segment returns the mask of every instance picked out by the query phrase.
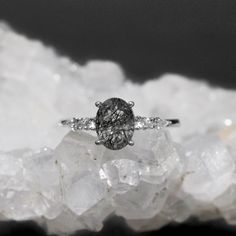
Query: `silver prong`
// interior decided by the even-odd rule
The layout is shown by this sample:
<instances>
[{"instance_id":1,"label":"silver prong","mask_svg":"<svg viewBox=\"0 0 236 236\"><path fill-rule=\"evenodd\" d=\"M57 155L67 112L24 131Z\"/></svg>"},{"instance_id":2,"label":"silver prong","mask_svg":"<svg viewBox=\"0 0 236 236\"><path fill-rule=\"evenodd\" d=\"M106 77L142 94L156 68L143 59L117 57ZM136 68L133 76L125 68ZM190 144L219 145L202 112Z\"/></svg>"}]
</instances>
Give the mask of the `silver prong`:
<instances>
[{"instance_id":1,"label":"silver prong","mask_svg":"<svg viewBox=\"0 0 236 236\"><path fill-rule=\"evenodd\" d=\"M95 106L99 108L102 104L102 102L98 101L96 103L95 101Z\"/></svg>"},{"instance_id":2,"label":"silver prong","mask_svg":"<svg viewBox=\"0 0 236 236\"><path fill-rule=\"evenodd\" d=\"M96 140L95 143L96 145L100 145L103 144L103 140Z\"/></svg>"},{"instance_id":3,"label":"silver prong","mask_svg":"<svg viewBox=\"0 0 236 236\"><path fill-rule=\"evenodd\" d=\"M129 101L128 104L131 108L132 107L136 104L132 101Z\"/></svg>"},{"instance_id":4,"label":"silver prong","mask_svg":"<svg viewBox=\"0 0 236 236\"><path fill-rule=\"evenodd\" d=\"M61 126L67 126L68 124L68 120L61 120L58 124Z\"/></svg>"},{"instance_id":5,"label":"silver prong","mask_svg":"<svg viewBox=\"0 0 236 236\"><path fill-rule=\"evenodd\" d=\"M134 145L134 141L130 140L129 139L128 143L131 147L132 146Z\"/></svg>"}]
</instances>

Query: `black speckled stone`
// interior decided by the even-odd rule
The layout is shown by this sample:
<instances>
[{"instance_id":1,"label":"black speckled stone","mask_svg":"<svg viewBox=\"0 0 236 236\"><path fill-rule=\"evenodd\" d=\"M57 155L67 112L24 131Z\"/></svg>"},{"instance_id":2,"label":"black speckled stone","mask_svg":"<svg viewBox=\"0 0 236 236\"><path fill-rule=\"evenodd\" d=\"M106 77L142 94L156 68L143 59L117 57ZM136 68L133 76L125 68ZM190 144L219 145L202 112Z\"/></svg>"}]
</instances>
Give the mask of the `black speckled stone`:
<instances>
[{"instance_id":1,"label":"black speckled stone","mask_svg":"<svg viewBox=\"0 0 236 236\"><path fill-rule=\"evenodd\" d=\"M133 135L134 131L134 115L132 109L127 102L119 98L111 98L102 103L102 104L99 108L96 117L96 131L99 139L103 141L104 146L108 148L113 150L117 150L121 149L126 146L131 139Z\"/></svg>"}]
</instances>

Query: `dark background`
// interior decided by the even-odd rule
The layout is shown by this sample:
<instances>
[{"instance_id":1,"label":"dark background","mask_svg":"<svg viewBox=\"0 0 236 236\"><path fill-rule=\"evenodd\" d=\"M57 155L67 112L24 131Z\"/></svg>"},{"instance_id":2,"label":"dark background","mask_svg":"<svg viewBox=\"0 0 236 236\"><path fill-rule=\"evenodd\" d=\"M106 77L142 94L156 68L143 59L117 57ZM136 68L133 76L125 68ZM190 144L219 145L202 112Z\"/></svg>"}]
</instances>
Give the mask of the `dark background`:
<instances>
[{"instance_id":1,"label":"dark background","mask_svg":"<svg viewBox=\"0 0 236 236\"><path fill-rule=\"evenodd\" d=\"M177 73L201 79L206 79L212 83L231 88L236 86L236 63L236 0L230 0L48 0L0 0L0 19L4 19L19 31L33 38L41 39L49 45L55 46L61 54L69 55L78 62L83 63L90 59L106 59L115 61L121 64L129 78L140 81L169 72Z\"/></svg>"},{"instance_id":2,"label":"dark background","mask_svg":"<svg viewBox=\"0 0 236 236\"><path fill-rule=\"evenodd\" d=\"M206 80L213 85L236 89L236 4L236 0L96 0L0 0L0 19L6 21L19 32L33 38L42 40L48 45L55 47L60 54L68 55L76 61L82 64L91 59L99 59L110 60L120 63L128 77L133 80L141 82L168 72L177 73L198 79ZM159 231L139 234L143 236L164 235L169 233L187 235L191 233L220 233L226 235L236 234L236 229L227 226L222 222L217 221L201 224L192 219L189 223L178 226L174 225L168 226ZM46 235L45 231L41 229L31 222L18 223L14 222L0 223L0 236L17 235L24 233L24 235ZM88 236L93 235L108 235L119 236L137 235L128 229L120 217L107 222L103 231L97 234L89 232L80 232L76 235Z\"/></svg>"}]
</instances>

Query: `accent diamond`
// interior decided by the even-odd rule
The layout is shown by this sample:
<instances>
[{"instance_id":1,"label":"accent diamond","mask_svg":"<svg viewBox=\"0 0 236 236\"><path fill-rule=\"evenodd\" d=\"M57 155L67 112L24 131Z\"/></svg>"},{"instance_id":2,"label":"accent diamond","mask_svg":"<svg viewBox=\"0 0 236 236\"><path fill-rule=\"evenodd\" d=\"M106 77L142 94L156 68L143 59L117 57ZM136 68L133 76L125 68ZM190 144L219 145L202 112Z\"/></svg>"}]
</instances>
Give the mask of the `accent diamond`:
<instances>
[{"instance_id":1,"label":"accent diamond","mask_svg":"<svg viewBox=\"0 0 236 236\"><path fill-rule=\"evenodd\" d=\"M63 124L61 125L66 125L70 127L73 131L85 129L83 130L95 130L96 128L95 122L95 118L74 118L71 120L65 120L61 122Z\"/></svg>"},{"instance_id":2,"label":"accent diamond","mask_svg":"<svg viewBox=\"0 0 236 236\"><path fill-rule=\"evenodd\" d=\"M135 123L134 127L136 130L145 129L160 129L168 126L171 123L167 120L162 120L161 118L157 117L146 117L136 116L135 119Z\"/></svg>"}]
</instances>

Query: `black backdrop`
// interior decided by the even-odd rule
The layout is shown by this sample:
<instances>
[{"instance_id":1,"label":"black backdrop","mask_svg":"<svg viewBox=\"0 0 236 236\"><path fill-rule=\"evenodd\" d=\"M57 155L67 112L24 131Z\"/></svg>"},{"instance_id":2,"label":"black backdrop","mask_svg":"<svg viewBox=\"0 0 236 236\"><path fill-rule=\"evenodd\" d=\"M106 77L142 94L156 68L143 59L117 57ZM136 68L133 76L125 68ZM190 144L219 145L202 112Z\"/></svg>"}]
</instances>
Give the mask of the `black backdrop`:
<instances>
[{"instance_id":1,"label":"black backdrop","mask_svg":"<svg viewBox=\"0 0 236 236\"><path fill-rule=\"evenodd\" d=\"M0 19L7 22L18 31L27 35L32 38L41 39L47 44L56 48L60 54L67 55L82 64L91 59L99 59L112 60L121 64L126 74L130 79L141 82L145 80L168 72L182 74L192 78L208 80L210 84L231 88L236 88L236 46L236 0L118 0L0 0ZM222 222L218 221L200 225L192 220L190 225L170 226L156 232L143 233L142 235L164 235L168 233L180 233L186 235L193 232L202 233L236 234L236 230L225 226ZM32 223L21 223L12 222L8 223L0 223L0 236L17 235L23 232L27 235L45 235L44 231ZM134 235L136 234L125 227L121 219L107 221L105 228L99 235ZM90 232L81 232L77 235L96 235Z\"/></svg>"},{"instance_id":2,"label":"black backdrop","mask_svg":"<svg viewBox=\"0 0 236 236\"><path fill-rule=\"evenodd\" d=\"M82 63L95 58L112 60L120 63L126 71L128 77L138 80L142 80L168 72L179 73L192 77L208 80L223 86L236 87L236 69L235 65L236 57L236 0L230 0L111 0L6 0L0 0L0 19L6 20L19 31L33 38L38 38L57 48L60 53L65 54Z\"/></svg>"}]
</instances>

